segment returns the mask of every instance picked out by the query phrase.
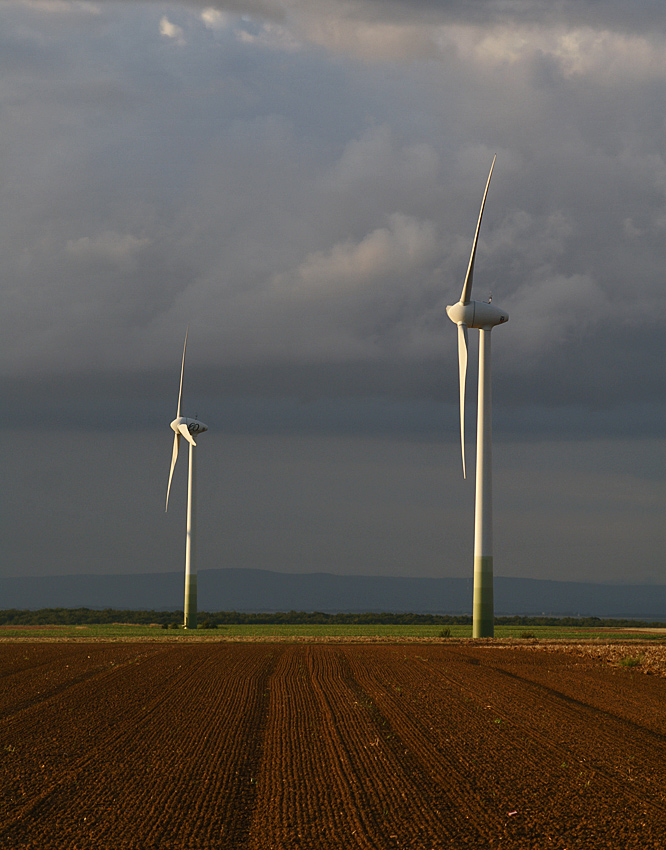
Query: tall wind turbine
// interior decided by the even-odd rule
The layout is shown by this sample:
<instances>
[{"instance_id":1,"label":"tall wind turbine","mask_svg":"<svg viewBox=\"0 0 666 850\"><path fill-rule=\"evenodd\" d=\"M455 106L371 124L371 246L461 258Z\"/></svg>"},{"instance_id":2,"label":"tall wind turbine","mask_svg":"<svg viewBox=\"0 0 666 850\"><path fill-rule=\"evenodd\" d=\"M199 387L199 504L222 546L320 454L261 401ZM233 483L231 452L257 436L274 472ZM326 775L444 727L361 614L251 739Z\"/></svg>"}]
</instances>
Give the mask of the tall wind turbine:
<instances>
[{"instance_id":1,"label":"tall wind turbine","mask_svg":"<svg viewBox=\"0 0 666 850\"><path fill-rule=\"evenodd\" d=\"M186 538L185 571L184 619L184 629L197 629L197 583L196 560L196 462L195 453L196 443L193 435L205 432L209 427L199 420L181 416L181 407L186 348L189 326L185 338L181 368L180 384L176 417L169 425L175 434L169 478L167 490L165 511L167 510L172 479L179 452L181 434L189 444L188 490Z\"/></svg>"},{"instance_id":2,"label":"tall wind turbine","mask_svg":"<svg viewBox=\"0 0 666 850\"><path fill-rule=\"evenodd\" d=\"M492 637L494 633L492 524L492 433L491 410L491 332L493 327L508 321L508 314L489 303L471 300L474 265L481 222L496 157L494 156L483 197L468 267L459 302L446 308L448 316L458 327L458 345L461 441L463 476L466 477L465 460L465 391L468 355L468 328L476 328L480 331L479 356L475 514L474 560L473 637Z\"/></svg>"}]
</instances>

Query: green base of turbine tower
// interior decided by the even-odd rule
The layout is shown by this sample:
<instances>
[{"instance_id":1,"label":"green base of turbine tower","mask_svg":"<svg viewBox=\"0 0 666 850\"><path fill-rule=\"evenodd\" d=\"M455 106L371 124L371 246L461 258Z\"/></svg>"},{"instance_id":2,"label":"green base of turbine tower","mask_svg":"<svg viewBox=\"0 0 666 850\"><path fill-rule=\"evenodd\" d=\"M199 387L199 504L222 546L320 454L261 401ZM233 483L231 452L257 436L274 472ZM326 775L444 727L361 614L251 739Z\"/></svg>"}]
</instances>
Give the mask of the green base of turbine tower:
<instances>
[{"instance_id":1,"label":"green base of turbine tower","mask_svg":"<svg viewBox=\"0 0 666 850\"><path fill-rule=\"evenodd\" d=\"M475 556L474 574L473 619L473 638L494 637L494 610L493 587L493 556Z\"/></svg>"},{"instance_id":2,"label":"green base of turbine tower","mask_svg":"<svg viewBox=\"0 0 666 850\"><path fill-rule=\"evenodd\" d=\"M190 577L190 581L186 583L185 596L184 628L197 630L197 577L195 575Z\"/></svg>"}]
</instances>

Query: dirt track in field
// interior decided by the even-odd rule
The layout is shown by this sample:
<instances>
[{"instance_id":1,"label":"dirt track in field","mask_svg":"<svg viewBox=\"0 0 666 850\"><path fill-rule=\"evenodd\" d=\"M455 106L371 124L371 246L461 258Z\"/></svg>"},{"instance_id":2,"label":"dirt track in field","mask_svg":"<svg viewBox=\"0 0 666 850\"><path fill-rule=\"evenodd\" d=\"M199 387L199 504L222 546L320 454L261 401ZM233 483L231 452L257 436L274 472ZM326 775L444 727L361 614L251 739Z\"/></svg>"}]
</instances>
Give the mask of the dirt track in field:
<instances>
[{"instance_id":1,"label":"dirt track in field","mask_svg":"<svg viewBox=\"0 0 666 850\"><path fill-rule=\"evenodd\" d=\"M228 643L32 643L0 644L0 848L159 850L270 850L354 848L477 848L642 849L666 847L666 678L618 666L582 648L462 644Z\"/></svg>"}]
</instances>

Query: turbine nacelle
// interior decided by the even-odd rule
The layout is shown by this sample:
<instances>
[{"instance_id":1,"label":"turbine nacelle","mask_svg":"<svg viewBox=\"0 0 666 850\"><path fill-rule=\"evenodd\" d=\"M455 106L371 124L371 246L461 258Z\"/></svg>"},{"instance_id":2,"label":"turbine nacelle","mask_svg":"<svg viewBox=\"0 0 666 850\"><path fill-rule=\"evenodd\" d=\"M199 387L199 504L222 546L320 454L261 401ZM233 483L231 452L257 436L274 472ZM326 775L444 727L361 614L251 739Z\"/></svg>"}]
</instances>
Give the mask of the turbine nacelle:
<instances>
[{"instance_id":1,"label":"turbine nacelle","mask_svg":"<svg viewBox=\"0 0 666 850\"><path fill-rule=\"evenodd\" d=\"M446 307L446 311L451 321L458 325L464 325L468 328L474 328L482 330L489 330L498 325L508 321L508 314L488 302L470 301L466 303L460 301L455 304Z\"/></svg>"},{"instance_id":2,"label":"turbine nacelle","mask_svg":"<svg viewBox=\"0 0 666 850\"><path fill-rule=\"evenodd\" d=\"M196 446L193 435L202 433L208 430L208 426L204 423L196 419L180 416L173 420L169 425L177 435L181 434L191 445Z\"/></svg>"}]
</instances>

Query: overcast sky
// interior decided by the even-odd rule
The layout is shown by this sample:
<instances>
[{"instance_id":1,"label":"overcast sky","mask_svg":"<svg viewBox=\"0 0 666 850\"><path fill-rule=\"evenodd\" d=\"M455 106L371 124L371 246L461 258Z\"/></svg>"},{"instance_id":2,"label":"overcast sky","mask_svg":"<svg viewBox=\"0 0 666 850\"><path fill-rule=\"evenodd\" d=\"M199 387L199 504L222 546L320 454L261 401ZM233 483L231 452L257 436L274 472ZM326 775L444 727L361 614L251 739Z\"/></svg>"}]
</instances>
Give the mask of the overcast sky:
<instances>
[{"instance_id":1,"label":"overcast sky","mask_svg":"<svg viewBox=\"0 0 666 850\"><path fill-rule=\"evenodd\" d=\"M475 357L471 357L468 390L468 481L462 481L459 444L456 332L444 309L459 298L488 169L497 154L477 255L473 295L507 310L511 321L493 332L495 574L567 580L664 583L664 319L666 307L666 7L661 0L551 3L546 0L234 0L228 3L55 0L0 0L0 378L4 495L2 576L176 571L183 567L186 455L181 458L168 515L164 510L183 338L190 324L184 405L211 427L200 441L200 570L225 566L377 575L466 576L472 571Z\"/></svg>"}]
</instances>

